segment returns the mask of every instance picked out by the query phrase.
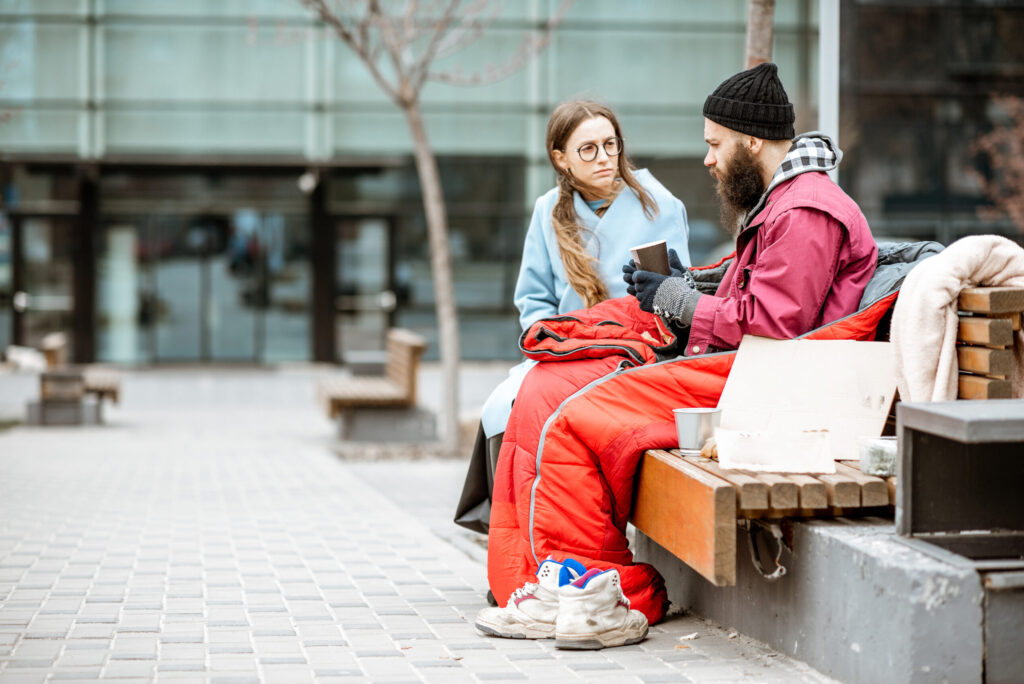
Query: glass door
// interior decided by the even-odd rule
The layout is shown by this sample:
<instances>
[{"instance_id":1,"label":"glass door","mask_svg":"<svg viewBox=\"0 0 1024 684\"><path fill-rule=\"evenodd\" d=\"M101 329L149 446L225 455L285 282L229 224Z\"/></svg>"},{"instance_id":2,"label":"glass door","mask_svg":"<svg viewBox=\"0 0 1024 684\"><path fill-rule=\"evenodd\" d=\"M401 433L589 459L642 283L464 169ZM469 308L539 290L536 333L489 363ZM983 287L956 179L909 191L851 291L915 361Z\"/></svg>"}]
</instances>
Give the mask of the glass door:
<instances>
[{"instance_id":1,"label":"glass door","mask_svg":"<svg viewBox=\"0 0 1024 684\"><path fill-rule=\"evenodd\" d=\"M307 197L296 188L295 177L289 174L226 174L211 172L198 173L113 173L101 178L103 218L98 260L97 336L100 360L140 362L233 362L256 363L308 360L310 353L311 308L310 225Z\"/></svg>"},{"instance_id":2,"label":"glass door","mask_svg":"<svg viewBox=\"0 0 1024 684\"><path fill-rule=\"evenodd\" d=\"M106 226L99 261L100 358L113 361L185 362L200 361L258 361L260 354L259 315L265 304L260 283L263 277L257 226L253 226L249 216L240 211L235 218L213 214L154 214L143 217L115 217Z\"/></svg>"},{"instance_id":3,"label":"glass door","mask_svg":"<svg viewBox=\"0 0 1024 684\"><path fill-rule=\"evenodd\" d=\"M337 219L336 247L337 251L336 296L338 357L349 363L362 360L370 352L378 353L384 348L386 332L396 305L396 296L392 288L391 223L386 217L346 218Z\"/></svg>"},{"instance_id":4,"label":"glass door","mask_svg":"<svg viewBox=\"0 0 1024 684\"><path fill-rule=\"evenodd\" d=\"M11 308L13 315L13 337L17 344L38 348L43 338L49 333L64 332L67 337L68 358L72 358L73 275L72 244L73 218L62 216L43 216L19 215L14 217L13 224L8 230L7 252L10 258ZM19 245L17 255L12 245ZM15 266L21 271L15 275Z\"/></svg>"}]
</instances>

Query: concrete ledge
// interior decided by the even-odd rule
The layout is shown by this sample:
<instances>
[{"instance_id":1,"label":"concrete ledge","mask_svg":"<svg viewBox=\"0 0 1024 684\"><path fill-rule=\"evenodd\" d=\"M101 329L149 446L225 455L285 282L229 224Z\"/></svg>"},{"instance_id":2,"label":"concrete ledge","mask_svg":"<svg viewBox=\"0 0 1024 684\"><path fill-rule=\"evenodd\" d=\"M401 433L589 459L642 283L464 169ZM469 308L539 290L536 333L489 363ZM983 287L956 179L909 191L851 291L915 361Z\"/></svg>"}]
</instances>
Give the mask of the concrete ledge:
<instances>
[{"instance_id":1,"label":"concrete ledge","mask_svg":"<svg viewBox=\"0 0 1024 684\"><path fill-rule=\"evenodd\" d=\"M434 412L418 407L409 408L365 408L345 410L338 419L338 435L341 439L349 441L378 442L418 442L431 441L437 439L436 418Z\"/></svg>"},{"instance_id":2,"label":"concrete ledge","mask_svg":"<svg viewBox=\"0 0 1024 684\"><path fill-rule=\"evenodd\" d=\"M906 682L982 682L983 673L983 588L979 574L968 565L942 561L899 541L892 522L876 518L842 519L791 522L792 550L784 549L781 562L789 572L775 582L766 581L752 565L745 532L737 530L737 586L717 588L640 532L637 536L637 560L652 563L665 577L671 600L689 610L759 640L806 663L825 674L849 683Z\"/></svg>"}]
</instances>

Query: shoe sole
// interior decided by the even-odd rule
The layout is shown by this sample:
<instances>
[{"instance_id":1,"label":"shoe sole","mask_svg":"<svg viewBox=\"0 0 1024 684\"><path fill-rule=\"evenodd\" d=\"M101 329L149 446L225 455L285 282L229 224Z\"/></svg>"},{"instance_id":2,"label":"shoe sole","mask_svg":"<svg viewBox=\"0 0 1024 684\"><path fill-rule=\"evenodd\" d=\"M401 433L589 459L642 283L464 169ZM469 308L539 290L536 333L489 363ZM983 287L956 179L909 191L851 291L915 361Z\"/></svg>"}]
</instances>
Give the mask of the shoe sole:
<instances>
[{"instance_id":1,"label":"shoe sole","mask_svg":"<svg viewBox=\"0 0 1024 684\"><path fill-rule=\"evenodd\" d=\"M514 626L507 625L503 626L489 624L478 620L475 624L476 629L477 629L486 635L500 638L523 639L549 639L555 637L554 626L549 629L532 627L527 625L516 625L520 631L501 631L510 629Z\"/></svg>"},{"instance_id":2,"label":"shoe sole","mask_svg":"<svg viewBox=\"0 0 1024 684\"><path fill-rule=\"evenodd\" d=\"M629 637L625 632L611 632L603 634L568 635L555 633L555 646L560 649L567 650L597 650L610 647L622 646L635 644L645 639L648 633L648 628L646 625L642 634L635 637Z\"/></svg>"}]
</instances>

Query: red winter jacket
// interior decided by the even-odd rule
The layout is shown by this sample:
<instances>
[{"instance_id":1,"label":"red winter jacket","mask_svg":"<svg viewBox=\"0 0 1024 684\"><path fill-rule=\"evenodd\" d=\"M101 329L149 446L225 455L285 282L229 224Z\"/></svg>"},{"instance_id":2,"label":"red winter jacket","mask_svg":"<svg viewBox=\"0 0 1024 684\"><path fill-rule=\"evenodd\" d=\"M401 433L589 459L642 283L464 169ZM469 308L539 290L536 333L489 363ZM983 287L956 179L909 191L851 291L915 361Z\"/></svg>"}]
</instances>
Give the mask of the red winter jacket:
<instances>
[{"instance_id":1,"label":"red winter jacket","mask_svg":"<svg viewBox=\"0 0 1024 684\"><path fill-rule=\"evenodd\" d=\"M652 363L655 349L667 339L661 319L640 310L634 297L609 300L586 310L535 323L521 338L524 352L536 359L560 359L560 363L540 363L527 374L512 410L501 448L493 490L488 549L488 577L491 589L500 606L522 583L533 581L539 562L550 555L559 560L571 556L589 567L616 568L632 607L643 611L652 625L663 617L667 603L663 580L651 565L635 564L624 533L632 505L634 478L640 456L647 449L672 447L676 440L672 408L716 406L735 356L733 351ZM880 319L897 296L894 292L863 310L805 335L814 339L873 339Z\"/></svg>"},{"instance_id":2,"label":"red winter jacket","mask_svg":"<svg viewBox=\"0 0 1024 684\"><path fill-rule=\"evenodd\" d=\"M866 220L857 205L825 173L808 171L782 183L772 190L767 202L737 239L736 255L715 296L700 296L692 322L686 354L698 354L721 349L736 349L744 333L779 339L791 338L856 310L861 296L876 267L877 249Z\"/></svg>"}]
</instances>

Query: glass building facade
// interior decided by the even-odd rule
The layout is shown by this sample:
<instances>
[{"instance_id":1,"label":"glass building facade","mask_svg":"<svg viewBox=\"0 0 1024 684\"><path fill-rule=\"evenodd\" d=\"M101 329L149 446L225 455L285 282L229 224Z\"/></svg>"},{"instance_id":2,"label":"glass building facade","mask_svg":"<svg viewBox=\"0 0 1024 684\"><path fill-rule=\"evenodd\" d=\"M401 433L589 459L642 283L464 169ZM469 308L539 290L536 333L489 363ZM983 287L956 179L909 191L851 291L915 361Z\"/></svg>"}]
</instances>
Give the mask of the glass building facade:
<instances>
[{"instance_id":1,"label":"glass building facade","mask_svg":"<svg viewBox=\"0 0 1024 684\"><path fill-rule=\"evenodd\" d=\"M347 48L292 0L0 0L0 348L12 342L35 345L45 333L65 329L73 342L72 358L123 363L339 361L382 347L382 333L390 324L413 328L435 340L434 305L422 205L405 120ZM687 204L695 262L719 254L729 238L720 228L710 180L703 166L702 102L722 79L742 68L747 1L577 0L544 52L498 84L470 88L428 83L421 103L446 194L464 359L514 359L519 330L511 298L532 202L554 182L542 144L547 115L563 99L586 97L605 101L620 114L628 154ZM951 239L979 230L1018 234L1006 220L982 217L984 164L972 150L972 138L999 124L991 93L1022 94L1024 58L1014 37L1024 14L1014 3L880 2L841 1L839 142L847 153L838 181L860 202L877 236ZM797 110L797 130L818 128L819 15L830 0L778 0L773 56ZM482 38L437 67L471 72L508 55L555 10L559 0L506 1Z\"/></svg>"}]
</instances>

